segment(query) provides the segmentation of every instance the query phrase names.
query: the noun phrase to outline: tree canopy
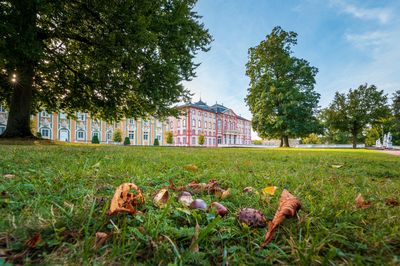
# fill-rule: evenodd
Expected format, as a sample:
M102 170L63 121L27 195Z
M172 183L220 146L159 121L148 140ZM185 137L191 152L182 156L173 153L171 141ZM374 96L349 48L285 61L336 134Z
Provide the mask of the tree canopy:
M320 128L316 115L320 95L314 91L315 77L318 71L315 67L311 66L306 60L297 58L292 55L292 47L297 44L297 34L291 31L287 32L279 27L275 27L269 35L255 47L249 49L249 60L246 66L246 74L250 79L250 86L248 89L248 94L245 100L253 115L252 126L262 138L281 138L284 146L289 146L288 137L301 137L306 136L311 133L319 132Z
M76 0L44 1L18 0L20 1L0 1L0 98L10 109L6 136L25 136L30 134L29 125L29 116L42 108L51 111L62 110L72 116L75 111L90 112L93 116L109 120L117 120L125 116L137 118L152 115L165 116L177 113L172 104L188 99L191 93L182 86L181 81L190 79L195 76L195 68L194 57L199 50L206 52L212 39L208 31L200 21L200 16L192 10L197 0L160 0L90 1Z
M366 85L361 85L355 90L350 89L348 94L336 92L333 102L324 110L327 125L338 130L351 133L353 137L353 148L356 148L357 142L357 136L364 130L367 125L372 125L377 123L390 115L390 110L387 102L387 98L382 89L380 92L375 85Z

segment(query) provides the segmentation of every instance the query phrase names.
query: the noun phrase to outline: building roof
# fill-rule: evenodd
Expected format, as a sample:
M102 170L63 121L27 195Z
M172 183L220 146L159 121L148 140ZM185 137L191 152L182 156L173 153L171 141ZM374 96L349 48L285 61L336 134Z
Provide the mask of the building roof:
M211 106L208 105L200 99L198 102L192 103L188 103L180 107L192 107L200 109L206 111L216 113L223 113L230 109L231 108L229 108L217 103ZM247 121L251 121L238 115L236 116L239 118Z

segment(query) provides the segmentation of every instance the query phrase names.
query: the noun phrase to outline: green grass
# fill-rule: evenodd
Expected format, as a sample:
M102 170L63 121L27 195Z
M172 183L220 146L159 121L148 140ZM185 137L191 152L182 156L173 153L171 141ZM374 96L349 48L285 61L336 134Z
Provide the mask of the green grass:
M12 255L15 263L38 264L153 265L179 264L186 265L220 265L227 262L231 265L267 264L300 264L304 265L329 264L400 264L400 206L385 206L385 199L391 197L399 199L400 183L400 157L364 150L251 149L220 149L149 147L39 145L0 145L0 253ZM193 180L204 182L216 178L223 188L231 188L232 196L220 202L230 209L230 215L221 219L209 214L182 208L172 196L166 208L160 209L153 206L150 198L156 190L166 186L170 178L178 185L184 185ZM301 200L302 206L297 218L286 219L277 231L271 243L265 249L259 250L267 229L254 229L241 226L236 219L236 212L243 207L252 207L260 210L271 220L278 205L279 195L284 187ZM105 214L115 189L122 182L133 182L141 187L146 197L143 216L119 215L110 217ZM269 185L279 186L275 195L267 199L256 194L248 195L242 192L244 187L251 186L259 190ZM101 248L94 250L93 245L97 231L114 233ZM369 209L356 209L354 200L359 192L374 204ZM189 251L197 222L201 226L198 242L200 250L197 254ZM36 248L27 250L24 242L36 233L41 233L42 240ZM188 164L195 164L200 169L196 172L189 172L182 167ZM212 195L197 194L209 204L216 199ZM342 164L342 168L332 168L332 164ZM15 174L10 178L4 178L3 174Z

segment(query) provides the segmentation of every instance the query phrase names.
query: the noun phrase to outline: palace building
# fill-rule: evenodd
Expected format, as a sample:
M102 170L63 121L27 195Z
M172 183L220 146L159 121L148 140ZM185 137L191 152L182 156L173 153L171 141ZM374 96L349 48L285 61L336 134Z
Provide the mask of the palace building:
M155 118L147 119L135 119L127 118L115 123L108 123L102 120L91 118L89 113L76 112L76 119L72 119L64 113L48 113L45 111L40 112L32 117L32 129L33 133L39 132L42 138L60 141L90 143L93 137L96 135L101 143L113 143L113 135L116 130L120 130L122 134L122 138L129 137L131 145L153 145L155 139L158 139L160 145L166 145L166 132L171 131L173 134L173 145L178 146L200 146L198 140L200 135L204 135L204 146L213 147L229 145L251 144L251 122L248 120L237 115L230 109L222 105L216 104L212 106L208 106L204 102L200 102L187 104L177 107L183 111L183 115L177 118L173 117L168 117L164 122ZM0 105L0 135L6 128L8 112Z

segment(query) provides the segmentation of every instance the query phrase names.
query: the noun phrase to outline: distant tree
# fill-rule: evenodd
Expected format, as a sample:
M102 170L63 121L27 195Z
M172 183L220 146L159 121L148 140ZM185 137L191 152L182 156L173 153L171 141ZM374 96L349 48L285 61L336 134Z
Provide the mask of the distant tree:
M198 143L199 145L203 145L205 142L205 138L204 134L200 134L202 135L199 135L198 139Z
M154 140L154 144L152 145L156 146L159 146L160 145L159 142L158 138L155 138Z
M131 144L130 141L129 137L125 137L124 142L123 144L127 146Z
M262 140L256 139L258 140L254 140L251 142L255 145L262 145Z
M297 58L292 55L292 46L296 45L297 41L297 34L294 32L287 32L276 26L268 36L257 46L249 49L249 60L246 66L246 74L250 79L250 85L247 96L245 100L253 116L252 125L261 138L277 138L281 139L281 146L289 146L289 138L300 137L306 136L311 133L319 133L321 129L316 116L320 95L314 91L315 77L318 71L317 68L311 66L306 60Z
M99 144L99 142L100 144L99 139L97 135L94 135L92 138L91 143L94 144Z
M400 89L393 94L393 98L392 109L393 119L392 124L390 128L392 135L393 133L393 138L392 140L394 145L400 145Z
M309 134L307 137L301 139L301 143L304 144L322 144L323 142L321 138L316 134L314 133Z
M195 69L198 65L193 60L198 50L207 51L212 38L201 22L200 17L194 9L197 0L179 0L157 1L139 0L105 1L60 0L54 1L23 0L15 1L0 1L0 102L4 100L9 110L8 122L3 137L32 137L29 125L30 115L43 108L50 112L62 110L73 117L75 111L89 112L94 117L103 118L108 121L121 119L123 117L142 117L154 115L162 117L179 114L173 104L189 98L191 93L182 85L182 81L189 80L195 76Z
M368 146L372 146L376 144L376 142L380 137L379 128L378 128L374 126L369 128L367 128L365 134L365 145Z
M353 148L356 148L358 135L362 133L366 126L375 124L382 119L389 116L390 112L387 102L387 97L382 90L378 91L377 87L373 85L369 86L366 83L365 85L361 85L355 90L350 89L347 94L336 92L333 102L330 105L325 111L326 115L327 125L334 129L344 132L349 132L352 136Z
M121 130L117 129L116 129L113 134L113 142L120 143L122 142L122 134Z
M172 144L173 142L173 133L170 131L169 130L166 134L166 143L168 144Z

